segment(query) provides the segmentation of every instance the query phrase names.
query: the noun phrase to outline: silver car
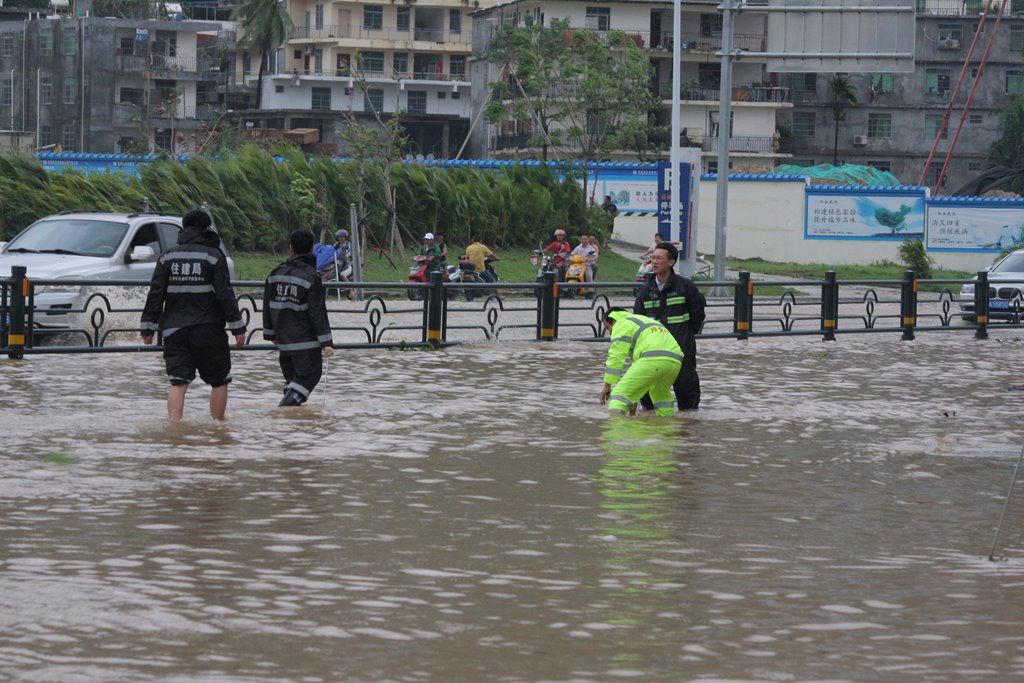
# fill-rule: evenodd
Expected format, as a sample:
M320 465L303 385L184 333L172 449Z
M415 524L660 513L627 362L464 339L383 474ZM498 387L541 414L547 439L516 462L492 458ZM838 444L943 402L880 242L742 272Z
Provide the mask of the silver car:
M988 270L989 290L989 319L1024 319L1024 248L1008 254ZM959 301L961 318L970 322L975 321L974 310L975 284L969 283L961 286Z
M139 280L141 284L149 284L159 255L176 243L181 224L181 217L148 213L115 213L83 212L53 215L38 220L7 243L0 243L0 277L10 277L12 266L26 266L29 280L62 280L67 284L38 286L34 288L34 323L39 328L65 328L69 326L68 311L82 310L87 294L78 281L100 279ZM228 257L228 267L232 280L235 274L233 261Z

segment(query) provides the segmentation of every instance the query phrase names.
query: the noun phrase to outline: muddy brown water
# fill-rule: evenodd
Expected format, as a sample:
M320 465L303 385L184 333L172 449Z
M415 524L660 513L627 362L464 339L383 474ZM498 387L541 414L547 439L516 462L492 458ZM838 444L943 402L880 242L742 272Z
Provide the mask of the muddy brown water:
M990 341L976 342L967 334L930 334L908 343L893 335L859 336L828 344L808 338L702 342L703 410L674 418L608 419L596 400L605 346L591 343L480 343L437 352L341 351L331 362L326 386L302 409L276 410L281 381L271 352L237 353L226 424L206 418L207 388L192 387L183 424L164 421L164 380L158 354L40 356L0 363L0 424L4 438L0 497L0 679L32 681L963 681L1024 680L1024 486L1018 488L1004 524L996 563L986 559L998 516L1022 443L1020 375L1024 341L996 329Z

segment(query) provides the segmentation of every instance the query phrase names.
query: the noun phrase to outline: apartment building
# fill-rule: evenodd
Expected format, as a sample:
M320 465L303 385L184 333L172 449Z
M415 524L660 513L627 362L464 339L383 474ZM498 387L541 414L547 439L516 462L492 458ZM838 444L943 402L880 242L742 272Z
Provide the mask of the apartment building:
M317 129L321 143L345 152L338 133L349 117L372 126L378 113L384 119L403 109L402 123L416 153L443 158L454 156L465 140L471 121L468 66L471 54L472 10L481 3L476 0L420 0L413 2L325 2L321 0L290 0L286 5L294 26L285 43L270 59L270 75L264 78L260 116L265 126ZM247 79L252 83L259 70L254 58L242 57Z
M220 57L213 45L219 25L180 21L148 21L82 17L34 17L24 21L0 21L0 126L35 133L36 147L84 152L161 151L178 153L190 151L203 129L220 115L219 95Z
M791 89L777 86L766 72L766 59L743 57L733 64L732 115L725 131L719 118L721 65L717 53L722 47L722 18L715 2L687 1L683 6L681 20L681 59L678 65L683 83L680 106L683 145L701 148L703 171L716 171L719 141L727 140L731 168L770 167L789 158L787 138L777 134L776 113L793 106ZM477 55L485 51L501 25L523 25L528 18L549 26L552 19L570 19L570 27L600 32L616 29L624 31L633 44L645 50L654 69L654 89L663 102L657 119L667 125L671 119L671 93L673 73L673 2L643 1L597 2L584 0L510 0L475 12L474 50ZM536 156L540 151L522 146L535 128L531 120L518 120L491 127L483 122L475 128L471 139L472 155L480 157L518 158ZM743 51L763 50L767 15L755 11L743 11L736 19L734 48ZM472 66L474 112L484 105L491 93L488 84L502 77L498 67L477 59ZM634 159L626 149L609 155L616 160Z
M919 0L916 17L915 70L911 73L873 74L845 74L857 90L858 104L848 109L839 125L837 155L839 163L869 165L892 173L904 184L918 183L967 57L969 48L979 26L982 4L976 0ZM941 137L934 159L924 176L924 185L934 188L958 126L960 132L941 193L947 193L988 167L988 150L999 137L998 114L1015 97L1024 94L1024 7L1005 3L999 27L994 13L988 17L967 68L961 89L955 100L948 128ZM780 114L780 126L792 134L794 164L832 163L835 131L829 85L832 74L784 74L779 79L794 92L794 108ZM980 73L980 78L961 128L961 115L975 77ZM982 52L994 36L987 64L981 69Z

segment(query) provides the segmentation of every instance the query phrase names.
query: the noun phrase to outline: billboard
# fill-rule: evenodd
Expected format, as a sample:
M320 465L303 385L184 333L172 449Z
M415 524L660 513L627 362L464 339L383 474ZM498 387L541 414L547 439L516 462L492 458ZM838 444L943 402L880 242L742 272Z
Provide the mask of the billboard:
M857 188L850 190L818 190L808 187L805 200L805 239L841 239L899 241L907 238L923 240L925 223L925 192L923 188L906 191L874 191Z
M926 249L930 251L961 252L984 252L997 253L1009 248L1021 248L1024 244L1024 201L1004 202L981 201L972 203L932 201L928 203Z

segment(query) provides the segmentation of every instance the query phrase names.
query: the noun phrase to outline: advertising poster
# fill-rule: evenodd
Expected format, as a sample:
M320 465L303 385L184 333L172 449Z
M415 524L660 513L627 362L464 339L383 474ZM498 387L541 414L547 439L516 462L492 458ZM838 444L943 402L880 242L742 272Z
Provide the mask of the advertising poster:
M955 203L945 203L937 201L928 203L928 211L926 248L931 251L986 252L998 253L1006 249L1024 247L1024 202L1003 203L989 202L971 204Z
M657 189L657 171L651 167L646 169L625 169L601 170L596 178L590 178L596 185L595 200L600 203L605 195L609 195L621 213L654 212L658 210Z
M806 196L805 237L812 239L845 239L899 241L909 238L923 239L925 230L925 195L923 191L900 192L816 191L809 188Z

